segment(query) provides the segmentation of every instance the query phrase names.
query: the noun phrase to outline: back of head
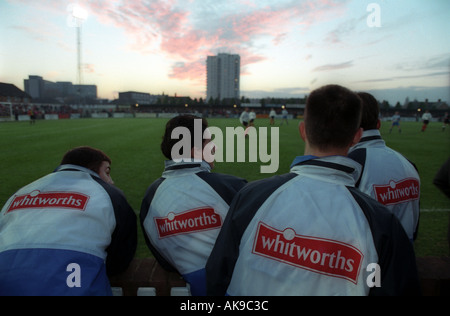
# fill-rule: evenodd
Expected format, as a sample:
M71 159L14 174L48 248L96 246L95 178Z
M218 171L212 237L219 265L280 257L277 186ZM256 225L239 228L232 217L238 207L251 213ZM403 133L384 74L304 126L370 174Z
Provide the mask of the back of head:
M363 111L362 115L361 126L364 130L368 130L377 129L377 127L379 116L379 111L380 113L378 101L370 94L365 92L361 92L357 94L362 100Z
M206 120L202 118L192 115L181 115L171 119L166 125L165 132L161 146L162 152L167 159L172 160L172 147L179 142L179 139L172 139L172 133L175 128L180 127L184 127L188 129L190 133L191 137L191 149L194 145L195 132L194 132L195 120L202 120L202 134L201 136L203 140L203 135L204 131L208 128L208 124Z
M90 147L85 146L83 147L79 147L68 151L64 156L61 162L61 165L70 164L79 166L84 167L98 173L101 165L103 161L108 161L111 165L111 159L104 153L100 150Z
M306 132L310 145L322 150L327 150L335 148L344 148L351 144L360 126L362 107L360 98L353 92L348 89L338 85L328 85L313 91L308 98L305 113L305 124Z

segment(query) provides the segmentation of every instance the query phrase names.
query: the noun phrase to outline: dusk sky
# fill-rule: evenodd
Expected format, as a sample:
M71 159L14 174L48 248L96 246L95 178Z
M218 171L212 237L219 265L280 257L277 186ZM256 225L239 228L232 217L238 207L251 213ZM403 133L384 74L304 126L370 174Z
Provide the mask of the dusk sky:
M116 1L100 0L0 0L0 82L12 83L24 90L23 81L30 75L39 75L50 81L66 81L77 82L77 56L76 33L71 16L75 4L85 9L87 18L82 26L83 84L97 84L99 98L118 98L118 92L132 91L206 98L206 57L219 53L232 53L241 55L241 95L252 98L271 97L300 97L325 84L336 83L358 91L370 91L380 100L403 103L406 98L450 101L450 0L318 0L174 0L156 1L120 0Z

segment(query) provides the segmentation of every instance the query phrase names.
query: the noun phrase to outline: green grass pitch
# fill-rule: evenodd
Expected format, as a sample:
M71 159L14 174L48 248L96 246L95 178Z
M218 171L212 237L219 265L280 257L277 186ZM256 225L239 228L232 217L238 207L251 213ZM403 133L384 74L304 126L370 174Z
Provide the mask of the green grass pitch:
M148 186L161 175L164 168L164 158L159 147L167 119L83 119L79 120L39 121L34 125L25 122L0 123L0 206L4 205L8 198L23 186L53 171L59 164L65 152L74 147L88 145L105 151L112 158L112 177L118 187L123 190L133 208L138 212L141 201ZM418 240L415 244L417 256L444 256L450 254L446 236L450 212L441 211L450 209L450 201L431 183L440 166L450 157L450 128L443 132L440 123L431 123L425 133L420 132L421 123L413 122L409 123L403 122L401 135L395 129L389 134L390 123L383 123L381 133L389 146L397 150L416 164L419 170L422 184L421 195L421 208L428 211L422 213ZM298 120L291 120L288 125L279 126L280 145L278 174L288 173L292 160L297 156L303 154L304 145L298 134ZM252 163L235 163L223 162L216 164L215 172L233 174L253 181L272 175L259 173L262 162ZM209 125L221 128L225 134L225 128L239 126L238 119L209 119ZM136 256L141 257L151 256L139 231L139 244ZM256 127L270 127L267 120L256 120Z

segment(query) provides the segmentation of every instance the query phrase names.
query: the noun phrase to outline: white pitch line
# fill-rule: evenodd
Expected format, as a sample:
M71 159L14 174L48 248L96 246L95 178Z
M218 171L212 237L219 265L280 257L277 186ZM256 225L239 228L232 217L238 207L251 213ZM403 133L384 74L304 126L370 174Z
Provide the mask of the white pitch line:
M420 212L428 213L429 212L450 212L450 209L421 209Z

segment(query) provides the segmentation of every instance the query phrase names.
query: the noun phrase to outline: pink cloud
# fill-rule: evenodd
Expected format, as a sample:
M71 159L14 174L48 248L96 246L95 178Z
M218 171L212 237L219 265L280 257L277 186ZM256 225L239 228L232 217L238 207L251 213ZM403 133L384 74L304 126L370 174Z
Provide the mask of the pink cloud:
M180 57L184 60L197 59L199 54L204 54L209 51L213 38L209 37L201 31L191 31L186 33L181 36L163 37L161 45L162 50L175 57Z
M205 4L210 5L213 13L208 17L195 16L195 11L191 11L195 5L195 1L168 0L148 1L127 0L117 1L95 0L78 0L79 4L89 11L89 18L95 18L98 22L122 29L128 37L129 48L146 54L154 52L163 53L173 61L169 78L200 82L204 83L206 74L205 64L207 56L222 51L240 54L243 75L249 74L246 66L268 59L262 51L254 46L257 39L267 37L272 44L279 45L288 37L294 26L306 27L327 19L340 12L343 2L336 0L321 0L291 1L287 3L279 2L269 6L261 7L257 1L250 0L232 1L238 10L224 13L215 9L216 2L205 0ZM55 13L68 15L67 3L56 0L47 0L33 1L17 0L32 6L39 6Z
M184 62L175 63L172 67L172 73L168 76L174 79L185 80L198 81L202 78L205 79L206 69L205 62L200 60L195 62L183 63Z
M253 43L257 38L265 36L271 38L273 44L278 45L285 39L293 25L311 25L317 21L327 18L327 12L335 9L339 3L335 0L305 1L300 3L296 1L285 4L257 8L257 2L251 1L243 1L240 5L244 5L247 10L240 10L236 13L223 16L218 11L216 20L206 27L198 25L191 15L190 9L194 3L176 0L158 1L142 1L124 0L118 3L114 1L88 0L80 0L99 21L106 24L111 24L124 30L129 37L131 49L138 50L145 53L155 45L170 58L174 60L170 75L171 78L203 82L206 75L205 62L207 56L222 50L241 54L242 75L247 74L245 66L268 59L259 52L254 52L252 47Z
M264 8L245 15L236 15L230 18L231 22L233 26L233 30L240 40L246 42L257 36L266 35L278 37L286 31L287 26L292 23L292 19L298 15L297 9L294 7L290 7L275 11L270 8Z

